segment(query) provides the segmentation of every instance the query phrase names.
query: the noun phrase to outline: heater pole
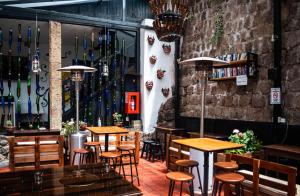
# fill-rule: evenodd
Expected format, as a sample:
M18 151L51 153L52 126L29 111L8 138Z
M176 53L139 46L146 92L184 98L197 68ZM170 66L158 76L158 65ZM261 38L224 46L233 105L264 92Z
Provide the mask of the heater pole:
M76 97L76 131L79 131L79 83L80 83L79 81L75 81L75 85Z
M204 136L204 118L205 110L204 106L205 102L205 97L206 81L207 77L206 76L206 71L203 71L203 75L200 81L201 89L202 87L201 96L201 111L200 128L200 138L203 138Z

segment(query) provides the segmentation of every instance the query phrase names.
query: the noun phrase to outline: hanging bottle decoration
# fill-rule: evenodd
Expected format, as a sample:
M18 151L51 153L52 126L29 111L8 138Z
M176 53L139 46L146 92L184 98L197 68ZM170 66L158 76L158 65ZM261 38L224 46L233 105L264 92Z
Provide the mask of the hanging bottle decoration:
M90 89L89 96L90 98L88 104L88 112L89 110L88 117L89 123L93 125L94 123L94 113L95 109L93 109L94 99L95 80L95 73L92 73L90 79ZM94 32L92 32L91 37L91 45L89 54L91 62L91 67L94 67L94 43L95 39L94 36Z
M12 121L11 110L11 104L13 97L11 91L11 76L12 72L11 74L12 60L12 47L13 35L13 31L11 27L9 30L9 42L8 57L9 61L8 66L8 101L7 99L8 105L8 114L7 119L8 121Z
M5 112L5 102L3 92L4 94L3 77L3 54L2 50L3 44L3 33L1 27L0 30L0 89L1 99L1 103L2 113L0 126L2 130L3 126L4 128Z
M79 42L78 37L76 34L75 39L75 65L78 65L78 40Z
M88 85L87 76L85 73L84 78L83 84L84 88L83 87L84 91L84 122L87 123L88 123L88 113L89 115L88 106L88 101L89 93L88 95L89 90ZM83 51L84 49L83 56L84 66L87 66L87 53L88 45L87 36L86 32L84 32L83 41Z
M111 116L110 111L110 104L109 97L110 99L109 84L109 66L108 68L110 57L109 59L110 55L110 34L108 29L106 27L105 46L105 56L104 69L107 69L102 71L104 72L107 71L107 77L105 77L105 89L104 96L106 112L105 113L106 121L106 125L110 125Z
M112 65L113 73L114 73L113 78L113 113L117 112L117 105L116 101L117 91L117 37L115 33L114 44L114 56Z
M21 53L22 39L21 28L21 24L18 24L18 30L17 47L17 51L18 59L17 68L18 72L17 89L17 127L20 128L21 114L21 104L20 100L21 92L21 78L20 80L21 74Z
M31 46L32 30L30 26L29 25L27 32L27 39L26 44L28 48L28 65L27 69L28 71L27 82L27 86L28 104L28 115L29 127L32 128L31 120L32 116L32 114L31 107L32 109L30 94L31 96L31 73L30 75L31 67Z
M124 81L125 75L125 40L122 40L122 46L121 63L121 88L120 92L121 90L120 110L121 113L124 113L125 95L124 97L125 91L125 79Z
M99 54L98 70L99 76L98 74L99 78L99 84L98 101L98 122L102 122L101 121L102 109L102 74L103 76L102 69L102 65L103 67L101 59L102 55L102 36L101 32L99 32L98 37ZM98 124L98 126L100 126L99 123Z
M36 28L35 45L35 56L33 61L32 62L32 70L35 74L36 72L36 100L37 116L36 114L37 120L37 128L41 127L40 126L40 97L39 92L41 87L40 86L40 77L39 73L41 72L40 63L40 53L39 49L40 37L40 28L41 27L37 26L37 18L36 21Z

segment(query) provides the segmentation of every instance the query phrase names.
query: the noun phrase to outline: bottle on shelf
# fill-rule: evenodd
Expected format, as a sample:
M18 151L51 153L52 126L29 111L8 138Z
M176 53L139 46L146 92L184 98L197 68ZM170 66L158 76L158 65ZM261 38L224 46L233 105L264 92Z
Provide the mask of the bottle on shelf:
M99 117L98 120L97 124L99 128L100 127L101 127L102 122L101 121L101 117Z

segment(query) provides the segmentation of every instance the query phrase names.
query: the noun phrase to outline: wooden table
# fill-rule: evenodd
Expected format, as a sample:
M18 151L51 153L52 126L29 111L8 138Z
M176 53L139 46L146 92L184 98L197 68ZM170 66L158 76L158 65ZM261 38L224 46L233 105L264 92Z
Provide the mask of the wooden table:
M170 138L172 134L172 132L179 131L184 131L184 129L182 128L171 128L158 126L153 128L157 129L156 130L156 140L157 138L158 131L159 132L164 134L164 149L165 147L164 151L165 161L166 159L166 153L168 149L166 148L168 147L167 144L167 134L170 134Z
M126 134L130 131L126 129L121 127L115 126L102 126L100 127L87 127L88 130L91 131L92 134L94 139L93 138L93 142L95 138L96 140L94 141L98 141L97 140L94 136L105 135L105 151L108 151L108 147L109 137L110 134Z
M274 144L270 145L267 145L263 147L264 151L265 159L268 160L269 158L269 156L274 156L278 158L279 157L287 158L295 160L300 160L300 147L298 146L293 146L281 144Z
M234 149L243 147L244 145L215 139L209 138L193 138L189 139L183 139L173 140L173 142L178 144L181 145L186 146L193 149L201 151L204 153L204 164L203 169L204 167L204 173L203 177L204 181L203 186L203 191L202 195L207 196L208 194L208 176L209 156L209 152L215 152L222 151L230 149Z
M13 172L0 173L0 191L1 195L125 195L142 195L141 191L113 170L106 172L104 167L100 163L96 164L78 166L71 166L59 167L50 169L17 171ZM76 170L80 169L84 171L80 175L76 175ZM40 172L40 175L37 173Z

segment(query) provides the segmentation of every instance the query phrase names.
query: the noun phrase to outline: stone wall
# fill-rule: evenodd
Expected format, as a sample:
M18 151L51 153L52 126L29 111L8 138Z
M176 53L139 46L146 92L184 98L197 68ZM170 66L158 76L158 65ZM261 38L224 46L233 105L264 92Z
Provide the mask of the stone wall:
M157 126L168 127L175 127L175 110L174 101L174 97L170 97L164 104L161 104L158 115L157 124Z
M206 112L205 117L208 118L271 122L272 120L272 107L269 103L269 95L272 82L267 77L267 70L273 66L273 58L272 43L271 39L273 31L273 6L271 0L256 0L248 1L244 0L212 1L207 0L203 1L196 1L193 6L194 10L194 17L187 22L183 39L181 58L184 59L201 56L216 56L228 53L250 51L259 54L259 71L257 79L249 79L248 85L244 87L237 87L234 80L232 81L209 82L206 93ZM285 56L284 68L283 69L285 85L285 91L284 100L294 99L287 102L285 110L292 124L299 124L300 109L299 111L300 82L299 78L300 74L299 65L300 58L299 31L299 1L295 0L291 0L286 2L287 15L284 28ZM195 71L194 65L182 65L180 69L180 116L200 117L200 104L201 90L198 80L200 72ZM220 9L223 14L224 34L222 39L217 45L209 42L214 33L216 14Z
M282 12L283 20L282 26L283 26L282 32L283 54L283 59L282 79L283 89L284 107L284 111L290 124L300 124L300 4L299 0L288 0L283 2L283 8Z

